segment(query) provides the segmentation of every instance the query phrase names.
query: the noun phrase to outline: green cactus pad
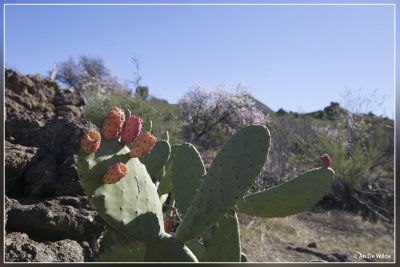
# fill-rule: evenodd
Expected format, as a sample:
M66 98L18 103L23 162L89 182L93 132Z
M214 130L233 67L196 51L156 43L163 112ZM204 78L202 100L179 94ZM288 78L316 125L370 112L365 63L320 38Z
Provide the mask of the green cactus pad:
M126 122L130 117L131 115L131 111L128 109L124 109L125 118Z
M195 237L203 232L217 221L220 216L228 211L244 194L251 187L266 161L269 150L270 140L270 135L269 131L265 126L259 125L251 125L241 129L229 139L217 155L209 169L196 195L183 220L179 225L176 232L175 237L179 242L185 242Z
M308 209L315 205L327 192L333 181L333 177L334 171L330 168L321 167L306 172L282 184L264 191L252 194L240 200L233 208L235 211L249 215L261 217L283 217L298 213Z
M169 142L169 133L167 129L162 136L161 139L161 140L165 140L165 141Z
M176 241L175 238L170 235L165 233L161 239L156 241L149 242L147 245L147 251L145 259L146 262L198 262L196 256L183 244Z
M240 242L239 229L238 219L236 213L232 211L228 211L223 217L222 215L216 224L215 224L207 231L208 233L204 239L204 245L206 248L206 252L201 260L205 262L240 262L241 254Z
M89 197L102 218L113 228L139 241L146 241L159 239L163 232L163 219L160 201L155 186L147 172L145 166L136 158L128 158L129 148L123 145L116 140L109 140L103 139L98 151L92 154L88 155L81 150L78 156L78 169L80 180L85 192ZM124 163L128 170L127 175L119 182L112 184L103 184L102 179L108 168L119 162Z
M150 153L144 156L139 159L146 167L147 171L154 181L159 181L164 174L165 170L164 167L170 156L171 151L171 147L168 141L163 140L161 141L157 141L154 146Z
M96 261L97 262L143 262L145 257L146 251L146 246L144 245L141 247L136 247L120 246L116 244L112 245L105 251L100 256Z
M145 257L146 251L146 244L142 243L135 242L135 244L118 244L114 241L113 236L108 229L101 241L100 246L100 254L96 261L97 262L143 262Z
M248 260L247 255L242 252L241 255L241 260L239 261L244 262L248 262Z
M202 244L198 241L194 239L193 239L184 244L194 253L194 254L199 261L201 262L206 252L206 249L203 244Z
M146 132L146 131L150 133L151 133L152 127L152 121L150 120L145 120L142 127L142 133Z
M171 145L171 153L169 158L165 166L165 173L163 177L162 177L159 185L157 189L158 193L160 196L164 194L172 192L172 165L177 149L181 146L179 145Z
M173 192L176 201L176 205L178 209L181 214L185 214L192 201L196 194L201 182L202 177L206 172L203 162L200 155L194 146L188 143L184 143L176 150L175 155L174 161L172 167L172 176Z

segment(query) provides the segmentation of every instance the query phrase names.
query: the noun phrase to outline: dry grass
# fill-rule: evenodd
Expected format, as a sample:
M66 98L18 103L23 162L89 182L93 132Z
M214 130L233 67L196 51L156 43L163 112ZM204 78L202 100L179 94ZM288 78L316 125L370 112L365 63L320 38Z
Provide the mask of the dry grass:
M372 259L375 261L388 261L392 262L394 259L394 242L393 225L380 222L374 223L363 221L361 217L344 211L333 210L321 213L311 213L307 212L283 218L257 218L239 214L242 248L243 252L248 256L249 261L256 262L301 262L320 259L316 256L287 249L287 246L307 248L307 245L312 242L316 243L318 247L309 249L320 253L327 254L338 253L347 255L350 260L365 262L365 259L354 258L353 255L360 252L366 255L368 254L385 253L390 254L392 258L384 260Z

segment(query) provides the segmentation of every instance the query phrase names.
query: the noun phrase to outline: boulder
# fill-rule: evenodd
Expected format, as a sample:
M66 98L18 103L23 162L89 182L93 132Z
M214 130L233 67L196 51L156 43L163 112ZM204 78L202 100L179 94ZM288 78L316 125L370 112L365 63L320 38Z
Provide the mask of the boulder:
M99 236L104 229L105 225L103 221L96 211L95 211L86 197L80 197L62 196L35 200L28 198L18 200L9 198L7 201L7 223L6 228L7 232L22 232L26 233L35 240L40 241L57 241L65 239L70 239L80 241L86 241L91 242Z
M34 147L28 147L16 144L13 144L5 140L5 186L6 192L10 191L13 186L20 181L25 170L29 168L30 165L38 160L39 158L38 148Z
M6 235L5 240L5 262L82 262L91 260L91 252L87 244L80 244L73 240L68 239L54 242L48 242L42 243L31 240L27 234L18 232L13 232Z
M6 115L5 120L5 137L8 147L6 148L14 153L8 153L6 169L7 190L16 185L27 194L34 197L47 196L76 195L83 195L83 191L79 181L76 169L76 160L80 147L80 138L88 131L96 128L92 123L82 119L82 112L85 101L81 93L71 89L62 90L60 85L39 75L30 75L24 76L12 70L5 70L6 79L5 100ZM22 158L16 158L24 153L23 147L27 147L27 154ZM36 157L37 151L41 151L42 158ZM17 155L16 148L23 150ZM15 146L20 145L21 147L13 148L11 144ZM37 149L29 151L29 147ZM26 179L21 179L22 175Z

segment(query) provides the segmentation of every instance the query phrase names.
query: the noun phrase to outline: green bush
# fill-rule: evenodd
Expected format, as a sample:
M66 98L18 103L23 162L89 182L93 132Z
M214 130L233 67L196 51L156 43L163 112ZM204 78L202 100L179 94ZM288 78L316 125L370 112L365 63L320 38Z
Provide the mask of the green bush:
M328 153L332 159L331 167L335 170L335 176L337 179L334 183L331 190L328 194L327 204L341 207L350 210L360 212L364 218L368 218L374 220L380 218L386 221L393 221L393 188L388 187L387 179L393 177L393 171L384 173L385 166L391 164L383 160L393 144L391 133L392 130L386 126L387 121L380 118L373 118L366 115L342 117L333 123L319 122L319 127L314 128L318 140L303 139L300 145L307 156L307 160L311 162L316 162L319 158L321 154Z
M309 151L306 155L314 155L309 160L316 161L321 154L328 153L332 159L332 167L335 171L335 174L338 179L353 186L359 185L372 174L374 166L387 150L389 146L389 134L385 129L383 122L376 122L376 124L366 123L360 122L357 129L351 130L347 126L342 123L338 123L335 129L335 134L323 131L315 131L318 138L317 143L313 142L303 142L303 148Z

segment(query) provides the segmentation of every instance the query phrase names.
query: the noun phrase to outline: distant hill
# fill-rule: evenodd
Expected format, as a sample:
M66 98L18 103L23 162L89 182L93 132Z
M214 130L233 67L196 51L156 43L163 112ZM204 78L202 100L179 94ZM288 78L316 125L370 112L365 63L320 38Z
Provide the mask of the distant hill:
M250 95L247 96L254 101L255 101L255 104L256 108L264 112L265 113L269 113L267 114L273 113L275 112L266 105L252 96Z

